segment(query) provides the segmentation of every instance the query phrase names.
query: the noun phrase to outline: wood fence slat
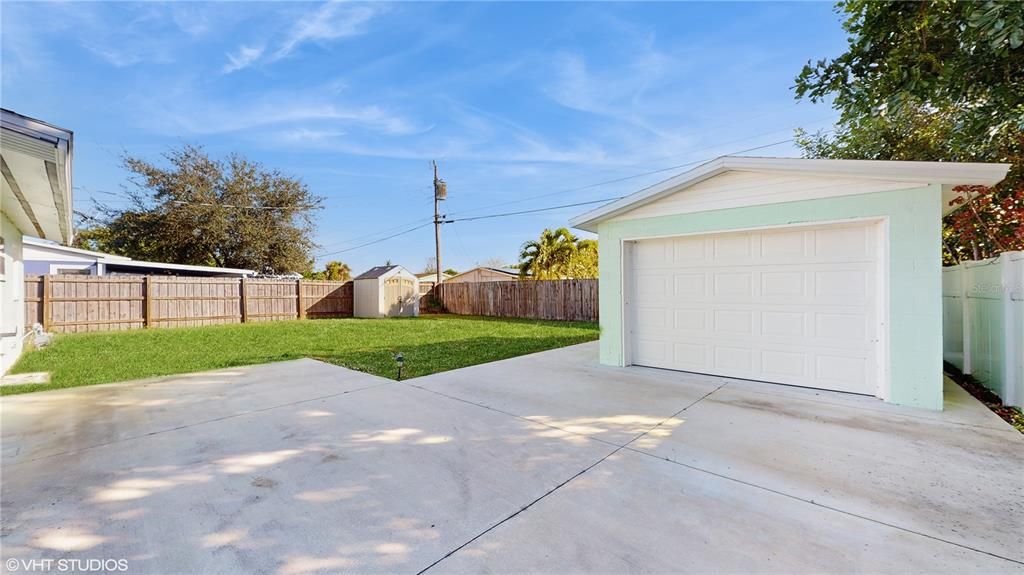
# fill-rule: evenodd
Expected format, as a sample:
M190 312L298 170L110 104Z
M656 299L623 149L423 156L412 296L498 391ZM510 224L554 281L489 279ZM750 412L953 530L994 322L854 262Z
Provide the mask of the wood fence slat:
M582 279L578 280L532 280L489 282L464 282L444 283L432 289L431 296L441 303L447 312L459 315L473 315L573 321L598 321L598 279Z
M25 277L26 328L35 323L45 323L48 330L66 333L92 331L134 329L146 327L178 327L238 323L244 320L267 321L302 318L336 318L353 316L352 282L292 280L244 280L237 278L207 278L172 276L108 276L48 275Z

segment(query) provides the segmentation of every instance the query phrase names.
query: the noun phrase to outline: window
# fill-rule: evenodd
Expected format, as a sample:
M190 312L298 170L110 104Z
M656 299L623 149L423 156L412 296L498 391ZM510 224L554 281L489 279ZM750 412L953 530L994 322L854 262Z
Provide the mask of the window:
M51 264L49 267L49 274L54 275L93 275L93 264L87 264L62 263L58 264Z

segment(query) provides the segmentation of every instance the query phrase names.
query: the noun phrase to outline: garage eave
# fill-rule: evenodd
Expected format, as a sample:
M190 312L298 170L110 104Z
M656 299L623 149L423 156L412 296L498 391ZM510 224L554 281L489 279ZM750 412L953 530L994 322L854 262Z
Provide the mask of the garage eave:
M948 189L958 185L993 185L1004 179L1010 164L863 160L833 160L790 158L723 156L700 165L688 171L570 219L570 224L575 228L596 232L598 223L620 215L728 171L769 172L787 172L819 177L845 178L938 184Z

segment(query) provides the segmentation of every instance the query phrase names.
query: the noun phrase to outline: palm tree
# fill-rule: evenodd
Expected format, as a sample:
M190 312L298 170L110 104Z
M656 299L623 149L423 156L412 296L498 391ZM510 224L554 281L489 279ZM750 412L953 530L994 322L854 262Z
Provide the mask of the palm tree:
M538 280L549 279L560 279L566 277L568 273L568 267L576 250L576 237L565 227L554 230L545 229L537 240L528 241L523 244L520 251L520 276L524 278L531 277Z

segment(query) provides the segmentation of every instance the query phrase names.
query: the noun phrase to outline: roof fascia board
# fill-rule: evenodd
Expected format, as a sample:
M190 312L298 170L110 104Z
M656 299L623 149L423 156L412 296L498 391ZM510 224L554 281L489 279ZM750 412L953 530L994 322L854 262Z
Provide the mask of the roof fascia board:
M794 158L736 157L724 156L701 165L688 171L570 219L570 224L574 227L592 232L596 231L596 224L691 186L727 171L789 172L817 176L845 177L874 180L886 180L912 183L953 185L966 183L992 185L1003 179L1010 164L859 160L825 160Z
M588 225L596 220L609 218L690 186L715 176L726 171L724 156L705 163L685 172L587 212L570 220L571 226L590 231L597 231Z

